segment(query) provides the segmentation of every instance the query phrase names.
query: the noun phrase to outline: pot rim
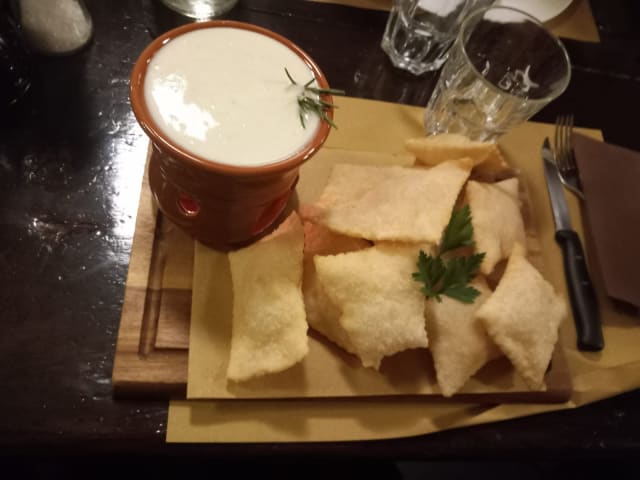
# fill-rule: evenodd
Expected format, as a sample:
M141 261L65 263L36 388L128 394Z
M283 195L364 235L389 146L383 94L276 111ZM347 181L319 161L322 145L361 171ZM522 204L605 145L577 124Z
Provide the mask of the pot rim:
M308 54L290 40L270 30L249 23L227 20L212 20L207 22L192 23L171 30L158 37L146 47L137 60L133 68L130 79L130 96L132 109L141 127L159 149L172 157L180 160L189 165L215 173L239 177L278 174L298 167L316 153L327 139L331 127L327 122L321 121L313 138L302 148L290 156L277 162L255 166L240 166L225 164L206 159L176 144L163 131L151 116L144 97L144 81L148 65L156 52L172 39L189 32L200 29L225 27L242 29L265 35L283 44L299 56L311 70L320 88L327 89L329 85L325 76ZM324 101L333 103L332 95L321 95ZM334 118L332 109L326 112L329 119Z

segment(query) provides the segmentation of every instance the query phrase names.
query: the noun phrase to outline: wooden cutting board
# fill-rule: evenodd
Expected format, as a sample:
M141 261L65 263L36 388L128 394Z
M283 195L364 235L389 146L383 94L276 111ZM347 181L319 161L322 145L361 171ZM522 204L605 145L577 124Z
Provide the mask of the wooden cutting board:
M113 378L114 395L122 397L141 396L149 398L184 398L186 394L194 246L193 240L172 224L155 209L145 174L142 187L129 271L114 363ZM533 392L525 390L508 390L503 393L458 395L459 400L490 403L509 402L564 402L571 394L571 379L562 349L559 345L555 350L550 369L545 378L547 390L543 392ZM529 249L534 264L540 260L539 245L534 230L528 227ZM532 226L531 215L525 203L525 224ZM348 152L353 155L368 155L366 152Z
M153 398L185 397L186 389L194 243L190 237L168 221L155 207L145 172L142 186L119 330L112 379L115 396L141 396Z

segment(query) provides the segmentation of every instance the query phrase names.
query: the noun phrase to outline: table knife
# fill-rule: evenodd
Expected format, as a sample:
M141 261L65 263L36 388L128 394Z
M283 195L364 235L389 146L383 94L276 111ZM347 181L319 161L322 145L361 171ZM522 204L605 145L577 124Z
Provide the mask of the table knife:
M571 306L577 333L577 345L579 350L586 351L598 351L603 349L604 344L597 297L589 275L581 242L577 234L571 227L569 212L553 154L547 137L542 145L542 156L545 176L556 230L555 239L562 251L565 274Z

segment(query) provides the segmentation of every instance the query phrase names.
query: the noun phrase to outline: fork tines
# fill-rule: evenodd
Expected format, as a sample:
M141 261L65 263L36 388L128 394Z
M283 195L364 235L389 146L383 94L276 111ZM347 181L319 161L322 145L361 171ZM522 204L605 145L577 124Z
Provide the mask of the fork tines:
M560 179L565 186L582 199L583 195L576 164L572 144L572 137L574 117L571 113L566 115L559 115L556 119L554 142L555 158L559 173Z

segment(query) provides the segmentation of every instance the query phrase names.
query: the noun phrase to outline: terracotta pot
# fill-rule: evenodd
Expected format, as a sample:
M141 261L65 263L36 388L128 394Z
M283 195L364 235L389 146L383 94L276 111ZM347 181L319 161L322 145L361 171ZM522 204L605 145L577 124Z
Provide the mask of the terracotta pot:
M197 29L227 27L250 30L267 36L280 42L301 57L311 70L320 88L328 88L327 80L318 67L306 53L289 40L273 32L254 25L239 22L223 20L189 24L170 31L154 40L143 52L134 66L131 78L131 104L138 121L153 143L153 149L148 168L150 187L160 209L170 220L191 234L198 240L217 249L229 250L252 242L269 230L285 208L297 183L299 166L317 152L329 135L330 126L322 121L313 139L298 152L283 160L262 166L234 166L205 159L176 144L153 120L146 104L143 87L147 67L152 57L165 43L178 36ZM331 96L324 96L324 100L331 102Z

